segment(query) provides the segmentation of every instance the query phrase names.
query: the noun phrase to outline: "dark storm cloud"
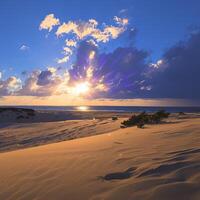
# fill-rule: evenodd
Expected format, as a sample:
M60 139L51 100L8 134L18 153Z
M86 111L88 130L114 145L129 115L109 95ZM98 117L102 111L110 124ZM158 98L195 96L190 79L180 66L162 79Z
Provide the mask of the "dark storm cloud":
M103 83L109 88L108 91L98 92L95 97L118 98L124 98L139 97L141 92L140 88L143 85L145 77L145 71L148 70L148 65L146 62L146 58L148 57L148 53L145 51L139 50L135 48L129 47L122 48L122 47L118 48L110 53L99 53L96 46L90 43L86 42L82 42L79 47L77 55L77 59L76 63L73 67L73 69L69 70L70 78L70 83L81 79L86 80L86 72L87 66L92 65L94 68L93 77L92 81L96 83L99 80L103 78ZM91 50L96 52L94 60L91 62L88 57Z
M164 67L164 70L157 72L154 76L152 80L152 86L153 88L150 94L150 97L169 98L181 98L200 99L200 30L190 35L189 39L185 42L181 42L172 47L166 51L163 57L164 64L159 67Z
M110 53L99 53L96 47L86 42L83 42L78 49L77 60L72 70L69 71L72 82L77 81L80 77L84 80L86 76L85 69L90 64L88 57L90 51L92 50L96 52L96 56L93 62L94 68L94 73L93 75L94 79L98 80L104 77L103 82L110 90L96 93L96 97L109 98L165 98L179 98L196 99L200 98L200 32L198 31L192 33L185 42L180 42L166 51L160 61L152 66L147 61L149 54L145 51L130 47L118 48Z
M58 86L66 80L63 79L59 76L47 69L48 70L40 71L34 71L28 75L21 89L16 93L17 95L30 96L42 96L40 97L46 96L50 96L54 94L55 94L56 91Z
M70 82L72 83L79 80L84 79L85 79L86 75L86 66L87 68L90 64L94 64L95 63L90 63L89 55L91 51L95 51L93 52L97 53L97 48L93 43L86 41L82 41L84 42L81 42L77 51L76 60L74 65L72 69L69 70L70 78Z
M99 68L97 75L104 75L104 83L109 86L109 90L107 94L104 95L107 97L114 98L118 98L122 97L123 98L138 97L140 93L140 86L142 82L145 77L145 72L149 66L146 63L146 59L149 53L134 48L128 47L130 48L117 48L114 52L107 54L103 54L99 55L97 65Z
M42 71L38 76L38 78L37 85L41 85L41 86L49 84L51 81L52 72L48 70L44 71Z

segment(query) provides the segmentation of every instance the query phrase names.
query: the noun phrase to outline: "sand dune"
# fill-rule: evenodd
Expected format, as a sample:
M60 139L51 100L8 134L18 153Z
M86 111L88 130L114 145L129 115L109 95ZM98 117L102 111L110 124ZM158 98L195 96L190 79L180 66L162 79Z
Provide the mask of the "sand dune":
M86 137L32 148L2 153L0 155L0 199L4 200L21 200L25 199L50 200L64 199L75 200L98 200L107 199L120 200L124 199L151 200L169 200L173 199L180 200L200 200L200 118L195 119L181 119L160 125L150 125L143 129L139 129L135 127L124 129L115 128L118 122L110 123L110 130L106 126L107 133L90 137ZM76 126L80 123L83 127L87 125L90 126L90 122L86 121L82 122L78 122ZM65 123L74 123L73 122L60 122L60 131ZM41 127L41 131L48 128L49 124L46 124ZM106 129L100 125L96 125L101 129ZM90 131L97 131L98 127ZM39 130L37 123L35 129ZM53 130L53 124L49 131ZM54 129L58 129L58 123ZM15 130L19 129L14 125Z
M14 150L19 149L51 143L74 139L83 137L87 137L93 135L101 134L119 129L121 121L124 119L122 117L120 120L114 121L111 119L106 119L84 120L71 120L56 122L34 123L19 123L10 125L0 129L0 141L1 139L0 148L0 152Z
M109 116L110 118L114 115L127 117L131 114L126 112L125 113L121 112L107 111L106 112L100 111L66 111L46 110L36 110L19 108L9 107L8 108L0 107L0 127L8 126L9 125L15 123L31 123L52 122L70 120L75 120L90 119L90 120L94 118L99 119L107 119Z

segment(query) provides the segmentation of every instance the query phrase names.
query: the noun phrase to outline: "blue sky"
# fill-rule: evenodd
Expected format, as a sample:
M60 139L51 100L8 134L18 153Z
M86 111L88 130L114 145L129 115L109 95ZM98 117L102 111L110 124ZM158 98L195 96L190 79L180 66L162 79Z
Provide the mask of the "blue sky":
M147 1L145 0L117 0L119 1L111 0L93 1L89 0L69 1L64 0L42 1L10 0L2 0L0 3L0 24L1 28L0 47L0 62L1 69L10 67L14 68L16 74L24 70L39 67L43 67L47 65L54 65L54 59L58 56L58 52L60 47L59 41L44 39L44 33L39 31L38 28L41 21L47 14L51 13L63 20L76 20L80 19L85 20L93 18L101 22L108 22L123 9L128 9L125 13L130 19L131 24L138 29L138 34L136 40L136 44L139 48L143 48L152 51L152 59L156 60L161 56L164 50L185 37L188 29L192 26L198 26L200 22L200 14L199 10L200 6L200 1L196 0L189 1L175 0L162 1L158 0ZM30 47L30 52L22 52L18 49L23 43Z
M180 40L187 40L188 34L194 29L200 25L200 1L196 0L185 1L179 0L170 0L166 1L154 0L149 1L145 0L103 0L99 1L95 0L44 0L40 1L36 0L2 0L0 3L0 24L1 28L0 47L0 70L3 74L4 79L14 76L18 76L23 80L21 72L26 71L30 73L34 70L38 69L43 70L51 66L57 67L62 66L68 68L75 60L77 55L73 55L71 60L67 63L59 65L56 60L61 57L61 51L65 38L59 38L55 35L56 27L49 34L47 30L39 30L40 24L48 14L54 14L55 18L59 18L61 24L70 20L75 21L81 20L86 21L90 19L94 19L100 24L104 23L113 25L113 17L118 16L129 20L128 28L138 30L134 40L134 47L149 52L149 57L146 59L150 62L155 63L163 57L163 54ZM118 47L125 47L128 42L127 33L125 32L119 36L119 37L99 46L99 52L112 52ZM25 50L19 50L22 45L26 46Z

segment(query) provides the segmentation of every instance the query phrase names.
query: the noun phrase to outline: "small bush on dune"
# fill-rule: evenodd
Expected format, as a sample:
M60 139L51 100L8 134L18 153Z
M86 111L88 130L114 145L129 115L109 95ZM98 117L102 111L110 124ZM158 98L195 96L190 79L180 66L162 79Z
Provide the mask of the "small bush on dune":
M169 114L170 113L168 113L163 110L161 110L153 114L148 114L145 112L139 113L141 114L131 116L128 120L126 120L121 123L123 127L124 129L124 127L137 126L139 128L143 128L145 124L151 124L160 123L164 118L168 118Z
M114 121L119 119L118 118L117 116L112 116L112 120Z
M161 110L155 113L150 116L152 118L151 121L153 123L160 123L164 118L168 118L169 117L169 113L168 113L163 110Z
M182 112L177 113L180 115L186 115L184 114L186 113Z
M147 123L148 119L147 114L144 112L140 113L139 115L135 115L131 116L128 120L123 121L122 124L124 127L128 127L137 125L143 123Z
M137 128L144 128L144 125L146 125L142 122L141 122L137 124Z

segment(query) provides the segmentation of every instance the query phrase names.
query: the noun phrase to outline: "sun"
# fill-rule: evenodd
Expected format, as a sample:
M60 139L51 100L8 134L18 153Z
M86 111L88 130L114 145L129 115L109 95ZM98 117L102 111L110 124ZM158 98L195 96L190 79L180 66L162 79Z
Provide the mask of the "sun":
M90 87L89 88L89 83L87 82L81 82L83 83L78 83L74 86L73 91L73 93L79 96L80 95L86 94L89 93Z

